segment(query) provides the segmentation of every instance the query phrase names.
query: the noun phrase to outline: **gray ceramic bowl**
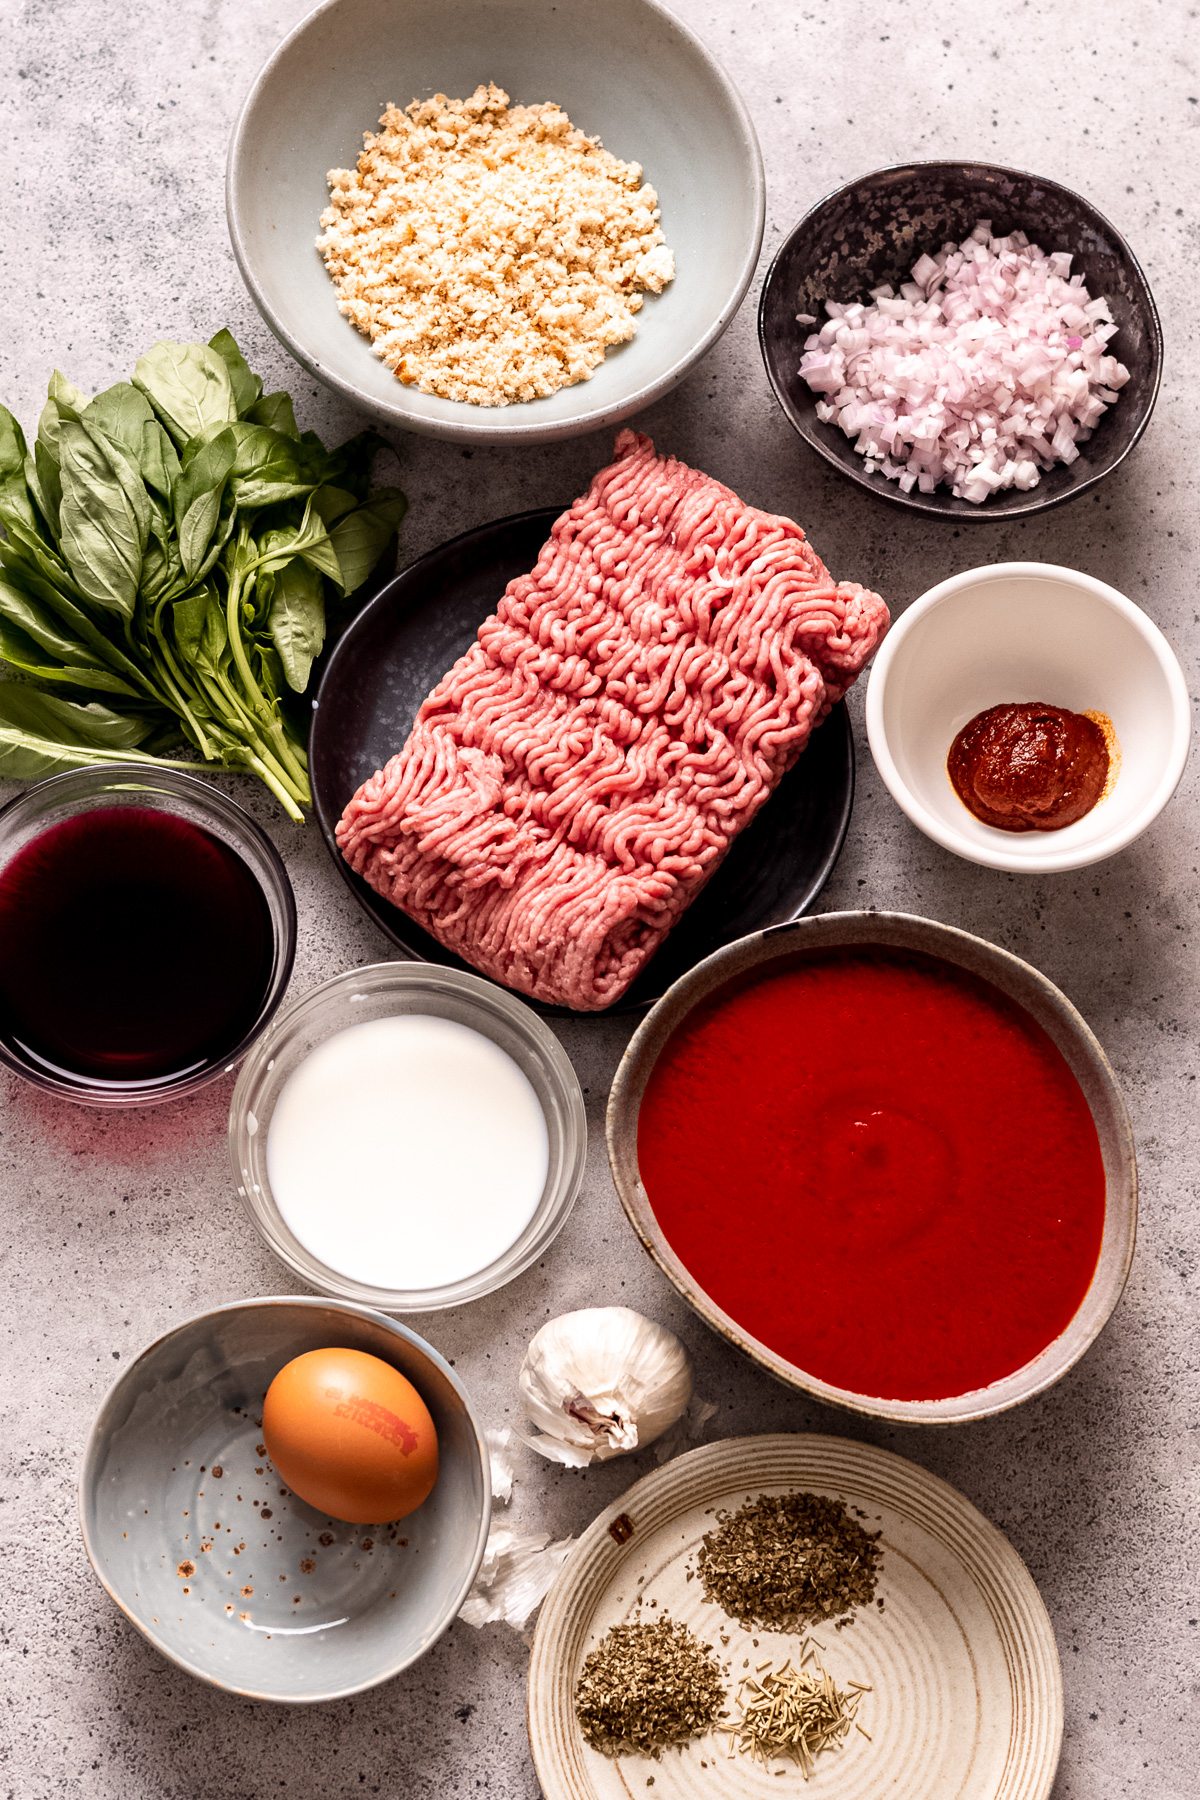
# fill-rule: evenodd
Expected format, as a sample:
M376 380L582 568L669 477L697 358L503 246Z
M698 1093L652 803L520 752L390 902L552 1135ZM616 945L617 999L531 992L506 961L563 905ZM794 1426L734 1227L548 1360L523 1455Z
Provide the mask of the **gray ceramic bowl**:
M436 1641L458 1613L481 1562L489 1528L490 1482L487 1450L461 1382L437 1352L403 1325L364 1308L331 1300L286 1297L243 1301L197 1316L151 1344L122 1374L102 1404L89 1436L80 1477L80 1516L85 1545L94 1569L116 1605L166 1657L202 1680L252 1699L292 1702L334 1700L376 1685L408 1667ZM308 1350L334 1346L359 1349L391 1363L416 1386L434 1418L439 1444L439 1478L428 1501L398 1525L371 1528L330 1520L285 1490L260 1450L262 1397L279 1367Z
M895 913L848 912L820 915L744 938L711 956L677 981L652 1009L634 1035L614 1079L606 1117L610 1166L623 1206L644 1248L692 1307L717 1332L786 1384L856 1413L907 1423L951 1424L970 1421L1003 1411L1045 1390L1064 1375L1092 1344L1118 1302L1130 1269L1136 1233L1137 1185L1133 1139L1121 1091L1100 1045L1071 1002L1039 972L1019 958L971 934L918 917ZM672 1034L701 1001L734 977L806 951L846 946L886 946L923 953L970 971L1019 1003L1052 1039L1078 1081L1095 1121L1106 1178L1106 1214L1100 1256L1090 1287L1070 1324L1031 1363L983 1389L941 1400L895 1401L866 1396L825 1383L753 1339L701 1289L662 1233L639 1176L636 1127L642 1098L656 1060Z
M826 195L800 222L780 246L763 285L759 311L760 348L777 401L800 436L825 459L871 493L913 511L953 521L992 522L1036 513L1086 492L1119 465L1139 441L1149 421L1162 379L1163 339L1156 307L1145 276L1125 239L1089 202L1060 184L1022 171L983 163L929 162L883 167ZM797 373L805 340L816 327L797 323L798 312L825 320L824 302L864 299L872 287L905 279L922 251L936 252L949 238L960 243L981 219L990 219L997 235L1021 229L1048 254L1062 249L1073 253L1072 273L1084 273L1092 297L1107 296L1118 331L1109 348L1129 369L1131 378L1071 465L1057 464L1030 491L1004 490L978 505L955 497L947 487L904 495L895 481L864 473L864 461L840 427L816 418L816 396Z
M227 209L234 252L250 292L268 324L299 363L346 398L388 424L468 443L536 442L568 438L622 421L672 388L723 333L739 306L755 269L763 231L765 187L757 139L746 108L723 70L698 39L656 0L556 0L327 0L286 38L256 79L234 129L228 164ZM486 410L405 388L337 309L335 293L314 243L328 195L326 175L331 167L353 167L385 104L443 92L461 98L491 79L522 104L555 99L578 126L623 160L638 161L658 193L667 242L675 253L677 276L661 296L646 296L633 341L610 352L590 380L533 402Z

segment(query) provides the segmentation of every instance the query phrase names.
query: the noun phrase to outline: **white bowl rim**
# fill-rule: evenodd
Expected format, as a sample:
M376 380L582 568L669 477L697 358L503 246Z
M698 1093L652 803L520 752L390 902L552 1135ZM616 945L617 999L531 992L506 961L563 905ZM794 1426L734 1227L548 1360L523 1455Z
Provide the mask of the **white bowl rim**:
M452 1365L425 1339L402 1322L374 1308L337 1298L312 1295L275 1295L236 1300L196 1312L153 1337L111 1382L96 1409L80 1459L76 1488L76 1512L86 1554L95 1575L123 1616L169 1661L207 1685L245 1699L288 1705L314 1705L347 1698L387 1682L417 1661L450 1628L473 1585L484 1554L491 1525L492 1499L490 1453L464 1384ZM114 1397L145 1358L183 1330L221 1314L284 1305L315 1309L330 1308L384 1325L425 1353L459 1396L474 1434L482 1472L484 1500L470 1569L440 1627L425 1643L375 1676L352 1686L314 1695L294 1696L235 1687L175 1651L132 1611L103 1572L88 1526L87 1494L92 1465L102 1446L101 1423Z
M1184 773L1191 741L1191 706L1186 680L1176 654L1162 631L1136 603L1102 580L1063 565L1030 561L991 564L966 570L939 583L912 603L891 627L873 663L867 687L865 707L868 740L876 768L893 798L914 824L941 846L976 864L1014 874L1058 873L1082 868L1120 852L1145 831L1171 799ZM890 749L884 719L885 686L891 666L912 626L968 588L1006 579L1036 579L1073 585L1123 617L1144 641L1164 675L1171 701L1172 725L1170 754L1151 795L1132 819L1086 844L1063 850L1048 843L1015 860L1007 842L979 845L947 825L922 803L903 780ZM1007 840L1010 835L996 830L995 838Z
M659 376L616 403L590 408L570 418L549 424L535 420L503 426L488 422L497 409L479 409L480 420L449 417L444 421L419 418L368 395L311 354L278 319L255 273L243 236L237 193L242 163L244 134L253 108L279 61L320 15L342 4L344 0L321 0L285 36L258 71L237 115L229 141L225 186L227 223L236 263L254 304L274 335L303 368L358 409L415 434L468 444L524 444L563 441L610 427L640 412L671 391L723 335L742 305L758 265L765 227L766 183L761 148L750 111L722 63L682 18L659 0L638 0L647 10L658 15L688 43L727 95L750 154L752 189L746 198L753 220L751 239L729 297L706 331Z

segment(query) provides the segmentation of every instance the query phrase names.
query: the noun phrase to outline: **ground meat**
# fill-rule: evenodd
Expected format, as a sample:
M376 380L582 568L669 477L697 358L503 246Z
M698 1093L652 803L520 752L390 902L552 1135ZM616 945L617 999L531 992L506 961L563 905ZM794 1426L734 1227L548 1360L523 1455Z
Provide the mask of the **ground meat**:
M556 523L532 573L511 583L494 616L422 706L405 747L353 795L338 826L338 842L350 866L436 938L486 974L532 997L581 1010L602 1010L621 996L800 753L811 732L856 678L888 626L883 600L853 583L836 584L795 523L745 505L724 485L655 451L650 439L625 430L617 440L616 459Z

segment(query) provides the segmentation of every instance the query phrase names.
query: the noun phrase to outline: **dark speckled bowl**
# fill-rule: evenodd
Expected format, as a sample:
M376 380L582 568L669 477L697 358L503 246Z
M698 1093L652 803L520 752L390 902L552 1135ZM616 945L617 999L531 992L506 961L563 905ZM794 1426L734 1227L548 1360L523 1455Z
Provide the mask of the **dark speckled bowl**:
M801 220L779 249L763 286L759 314L760 347L775 395L794 428L821 456L871 492L912 511L953 520L992 521L1037 513L1086 492L1122 462L1140 439L1150 419L1161 381L1163 350L1161 325L1147 280L1125 240L1093 206L1061 185L1024 172L985 164L933 161L879 169L832 192ZM865 473L863 461L839 426L818 421L815 396L797 373L805 339L816 328L796 322L797 312L825 319L823 302L862 299L877 285L904 280L922 252L936 253L947 240L962 241L985 218L999 236L1020 228L1048 254L1065 249L1073 254L1072 273L1083 273L1092 297L1107 296L1118 331L1110 347L1130 371L1130 380L1073 463L1043 473L1037 486L1028 491L1004 490L978 505L954 498L947 488L904 494L894 481Z

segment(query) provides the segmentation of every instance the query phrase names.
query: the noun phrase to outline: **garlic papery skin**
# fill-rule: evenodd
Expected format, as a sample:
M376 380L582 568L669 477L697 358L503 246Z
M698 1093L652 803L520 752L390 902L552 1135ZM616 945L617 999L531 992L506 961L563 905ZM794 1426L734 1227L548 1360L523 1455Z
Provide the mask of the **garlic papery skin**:
M691 1363L680 1341L666 1328L625 1307L585 1308L556 1318L543 1325L531 1342L517 1380L526 1421L539 1429L520 1433L527 1444L549 1460L578 1468L650 1444L685 1413L693 1388Z

